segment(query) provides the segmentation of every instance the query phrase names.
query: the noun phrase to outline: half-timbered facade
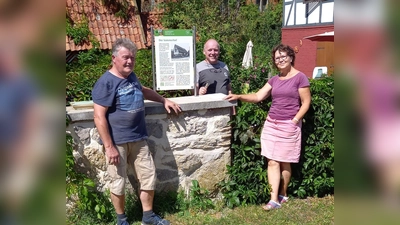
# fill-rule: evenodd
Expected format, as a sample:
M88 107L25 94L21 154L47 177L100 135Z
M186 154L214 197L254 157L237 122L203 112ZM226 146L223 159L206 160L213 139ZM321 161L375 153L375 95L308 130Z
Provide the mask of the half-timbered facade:
M308 36L334 31L334 0L283 0L283 13L282 36L282 43L287 44L294 48L297 54L296 57L295 67L306 74L309 77L313 77L313 72L315 67L326 67L328 75L334 74L334 58L333 49L334 45L332 41L313 41L303 38Z

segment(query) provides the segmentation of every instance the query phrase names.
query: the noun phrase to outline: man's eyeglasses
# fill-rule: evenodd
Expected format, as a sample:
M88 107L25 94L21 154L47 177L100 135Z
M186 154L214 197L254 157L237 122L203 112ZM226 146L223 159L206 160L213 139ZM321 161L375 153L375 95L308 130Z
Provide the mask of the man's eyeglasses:
M288 56L286 55L287 56L283 56L277 57L275 58L275 62L280 62L280 60L286 60Z

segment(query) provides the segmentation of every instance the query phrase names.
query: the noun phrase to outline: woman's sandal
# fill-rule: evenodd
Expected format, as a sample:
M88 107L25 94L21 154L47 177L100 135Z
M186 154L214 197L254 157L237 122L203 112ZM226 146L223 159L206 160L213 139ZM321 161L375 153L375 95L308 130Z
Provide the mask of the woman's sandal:
M281 208L281 204L278 203L274 201L270 200L267 204L262 207L264 211L265 210L268 211L274 209Z
M289 197L281 195L278 195L278 200L280 204L288 202L289 198Z

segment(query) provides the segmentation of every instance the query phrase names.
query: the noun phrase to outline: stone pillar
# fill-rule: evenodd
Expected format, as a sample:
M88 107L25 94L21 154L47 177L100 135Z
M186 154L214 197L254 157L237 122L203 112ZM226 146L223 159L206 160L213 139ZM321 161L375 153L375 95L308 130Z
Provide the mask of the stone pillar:
M148 143L154 158L157 172L157 191L177 191L181 189L188 191L192 180L198 180L201 187L214 192L218 183L226 178L226 167L231 161L230 142L231 138L230 115L231 108L237 104L222 100L225 95L221 94L213 94L209 95L170 98L181 106L182 111L179 115L173 114L167 114L162 104L150 101L145 101L146 109L146 122L149 136ZM88 102L89 106L83 109L68 107L67 112L71 119L71 123L67 128L74 138L76 144L74 154L78 166L77 169L96 179L100 190L105 190L109 182L109 178L106 171L105 156L102 151L102 147L98 142L100 137L94 125L93 116L93 109ZM128 177L132 186L128 185L128 190L133 191L136 185L132 170L128 170Z

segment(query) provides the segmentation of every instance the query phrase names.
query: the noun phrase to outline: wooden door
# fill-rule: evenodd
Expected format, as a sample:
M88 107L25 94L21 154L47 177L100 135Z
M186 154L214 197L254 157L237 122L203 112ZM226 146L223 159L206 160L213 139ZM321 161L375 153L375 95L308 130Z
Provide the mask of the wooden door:
M317 42L317 52L316 67L322 66L326 66L328 70L328 75L332 75L334 72L334 42Z

